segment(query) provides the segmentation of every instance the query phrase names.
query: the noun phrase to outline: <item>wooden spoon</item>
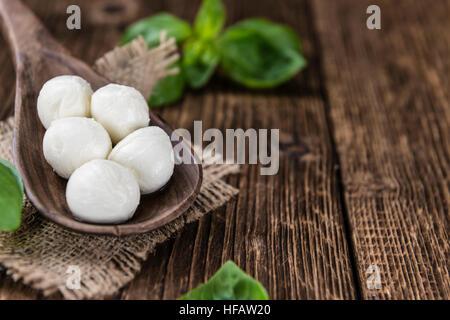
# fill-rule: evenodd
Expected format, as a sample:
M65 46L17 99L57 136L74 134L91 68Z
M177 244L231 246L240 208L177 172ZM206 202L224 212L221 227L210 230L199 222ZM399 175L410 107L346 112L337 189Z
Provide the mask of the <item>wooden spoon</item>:
M191 152L191 164L176 165L173 176L164 190L152 195L142 197L139 207L133 218L127 222L119 225L100 225L84 223L74 219L65 199L66 181L55 174L44 158L42 148L43 137L45 130L38 118L36 104L38 94L43 84L52 77L69 74L78 75L87 80L92 86L94 90L107 84L107 80L97 74L83 62L71 56L65 48L53 39L34 14L18 0L0 0L0 16L4 33L7 38L14 57L16 73L15 121L14 129L13 150L14 162L23 180L27 196L43 216L59 224L74 230L87 233L119 235L142 233L162 226L175 219L188 209L200 190L202 175L201 165L195 163ZM159 126L171 136L172 130L165 122L150 112L150 124Z

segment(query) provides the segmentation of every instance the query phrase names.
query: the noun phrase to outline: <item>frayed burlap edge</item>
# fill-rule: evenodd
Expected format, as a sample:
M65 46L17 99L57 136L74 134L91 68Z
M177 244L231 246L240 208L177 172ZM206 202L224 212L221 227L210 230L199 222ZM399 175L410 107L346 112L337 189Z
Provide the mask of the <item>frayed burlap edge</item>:
M199 195L185 214L163 227L144 234L118 237L80 234L61 227L41 217L31 203L25 198L22 224L18 231L10 233L0 232L0 266L6 269L6 273L16 281L20 280L34 288L40 290L47 296L59 291L66 299L80 299L99 298L112 295L132 280L140 270L143 262L154 251L156 246L171 237L186 224L197 220L211 211L223 205L238 193L237 189L225 183L221 178L227 175L239 172L239 165L214 164L216 157L203 156L203 172L204 178ZM134 73L134 70L141 68L143 63L149 70L162 61L163 69L159 68L158 79L168 74L173 74L176 70L165 70L174 60L173 43L166 44L165 53L155 58L155 51L144 49L142 38L138 39L124 48L116 49L97 61L96 68L112 81L137 87L140 86L131 80L134 76L152 87L157 82L152 79L143 81L140 77L145 73ZM0 157L12 161L11 153L13 118L0 122ZM133 55L132 63L122 64L123 55ZM80 288L74 288L76 277L76 270L80 270ZM150 60L141 56L153 56ZM166 39L162 34L163 47ZM110 72L111 68L115 68L117 72ZM152 66L148 67L149 62Z
M166 32L162 31L160 39L160 45L149 50L142 36L139 37L125 46L117 47L97 60L94 65L94 69L108 79L114 82L134 87L140 91L144 97L149 98L152 90L158 81L166 76L178 73L179 71L177 67L167 68L180 58L179 56L174 38L166 39Z

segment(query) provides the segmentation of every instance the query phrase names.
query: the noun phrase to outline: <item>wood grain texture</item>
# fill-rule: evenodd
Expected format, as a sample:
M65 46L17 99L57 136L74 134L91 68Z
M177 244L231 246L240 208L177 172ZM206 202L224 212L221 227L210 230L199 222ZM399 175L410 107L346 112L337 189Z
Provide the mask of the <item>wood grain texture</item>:
M40 295L39 292L19 282L16 282L5 274L4 272L0 272L0 300L30 300L39 299Z
M450 196L449 190L450 160L449 56L450 52L449 19L450 5L449 1L377 1L382 13L382 31L369 31L365 26L365 10L371 1L336 1L316 0L314 4L314 20L320 35L324 77L329 106L341 168L347 209L363 299L450 299L448 223ZM366 271L371 265L377 266L381 273L381 290L370 290L365 282L369 275Z
M0 0L0 16L4 33L8 40L14 60L16 72L16 87L13 149L14 163L23 181L27 196L45 217L63 226L80 232L100 234L121 235L143 233L160 227L174 220L187 210L199 193L202 179L201 164L195 164L194 155L190 154L189 162L177 165L170 180L163 190L141 197L140 205L131 219L121 224L92 224L81 222L74 218L66 202L66 180L57 176L43 157L42 142L45 131L37 115L36 103L40 89L44 83L55 76L72 74L80 76L90 83L94 90L106 85L108 81L96 73L82 61L75 58L51 36L30 9L17 0ZM173 131L170 126L150 111L150 121L152 125L160 127L171 137Z

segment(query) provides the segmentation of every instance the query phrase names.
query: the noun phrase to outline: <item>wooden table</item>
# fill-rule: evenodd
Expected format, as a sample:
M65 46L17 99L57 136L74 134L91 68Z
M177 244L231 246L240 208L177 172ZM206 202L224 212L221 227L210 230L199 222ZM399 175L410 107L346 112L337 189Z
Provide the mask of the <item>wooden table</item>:
M280 128L281 149L280 170L276 176L260 176L258 166L243 166L240 176L230 177L227 181L240 188L240 195L224 207L188 226L173 239L160 246L144 265L142 272L113 299L169 299L177 297L206 280L228 259L232 259L247 272L262 282L272 299L450 299L449 265L450 139L449 75L450 71L450 4L449 0L419 1L383 1L321 0L299 1L226 1L229 24L250 16L262 16L289 24L300 34L309 64L307 69L288 83L274 90L253 92L234 85L218 74L205 89L189 92L183 101L160 110L162 115L173 127L193 128L193 120L203 120L203 128ZM193 21L199 1L130 1L35 1L27 1L56 37L77 56L90 63L114 46L125 26L136 19L161 11L169 11L188 20ZM0 41L0 83L1 119L11 114L14 100L14 71L5 43ZM43 298L40 293L13 281L3 273L0 277L0 299ZM68 31L65 26L66 8L69 3L78 3L82 10L82 30ZM368 30L366 26L366 9L371 3L381 6L382 30ZM380 271L381 289L367 286L367 280Z

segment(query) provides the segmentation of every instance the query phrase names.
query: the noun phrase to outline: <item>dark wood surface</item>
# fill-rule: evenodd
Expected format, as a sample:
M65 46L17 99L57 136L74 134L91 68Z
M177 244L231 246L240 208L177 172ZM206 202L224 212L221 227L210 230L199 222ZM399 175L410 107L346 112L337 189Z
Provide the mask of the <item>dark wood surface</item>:
M14 111L15 116L13 149L14 163L23 181L27 196L45 217L57 223L76 231L97 234L124 235L141 233L156 229L176 219L190 207L200 191L202 176L201 165L195 163L194 155L189 153L190 161L176 166L169 184L162 191L142 197L139 207L131 220L118 225L107 225L91 224L79 221L74 218L66 201L66 188L67 180L59 178L43 157L42 142L45 130L37 114L36 103L40 89L47 80L56 76L72 74L77 75L88 81L94 91L110 82L96 73L88 65L70 55L68 51L58 43L54 39L29 8L20 1L14 0L0 0L0 13L3 23L3 30L9 40L16 71L16 95ZM174 131L169 125L150 111L150 120L152 125L161 127L170 137Z
M145 299L175 298L209 278L226 260L231 259L247 272L262 282L272 299L448 299L450 295L448 264L448 238L450 131L449 84L450 22L448 18L449 4L448 0L424 1L376 1L382 9L382 31L369 31L365 25L367 1L290 0L286 1L226 1L228 24L250 16L263 16L291 25L302 38L309 65L305 71L282 87L262 92L252 92L234 85L218 74L205 89L189 92L183 101L160 111L162 115L172 127L193 128L193 120L203 120L203 128L281 128L281 156L279 174L271 177L260 176L258 166L244 166L240 175L228 178L228 182L240 188L239 196L211 214L188 226L173 239L162 245L146 262L137 277L114 298ZM135 19L163 10L168 11L192 21L199 1L109 1L126 5L122 12L104 10L107 1L71 1L81 5L84 18L81 31L68 31L65 27L67 1L36 1L27 1L56 37L78 57L90 64L117 43L124 26ZM12 114L14 73L8 51L2 44L0 80L1 117ZM0 278L0 299L23 298L43 298L40 293L13 281L3 274ZM381 285L380 290L370 290L366 283L370 265L380 269ZM106 12L114 12L110 19Z
M321 52L324 74L324 84L328 98L335 142L341 165L343 191L352 233L351 238L355 251L357 270L360 279L366 279L366 269L375 264L380 268L383 285L380 290L368 290L366 286L361 286L363 299L375 295L379 298L421 298L436 299L450 296L448 265L449 252L448 225L450 161L449 55L450 42L449 1L381 1L384 32L366 32L356 18L372 1L331 1L321 0L314 3L316 25L321 38Z

